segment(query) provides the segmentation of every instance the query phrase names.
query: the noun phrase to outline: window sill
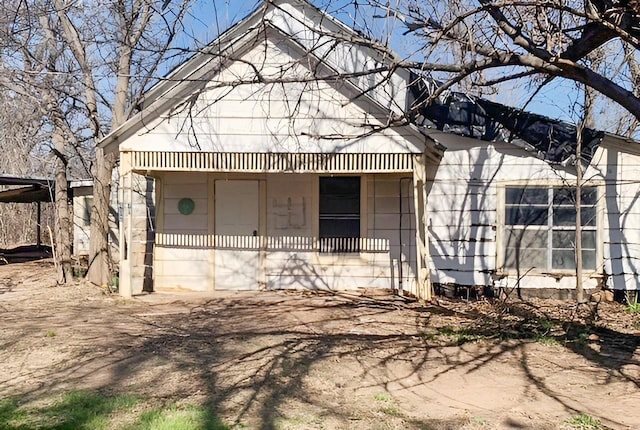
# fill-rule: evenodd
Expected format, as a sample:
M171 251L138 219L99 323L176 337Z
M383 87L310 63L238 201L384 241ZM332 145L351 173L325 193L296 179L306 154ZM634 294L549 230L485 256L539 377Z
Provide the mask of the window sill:
M523 269L519 272L510 268L510 270L496 271L496 278L501 278L515 276L521 276L525 277L527 276L550 277L557 279L561 279L567 277L576 277L576 271L540 271ZM584 270L583 275L589 278L595 279L603 277L603 274L594 269Z

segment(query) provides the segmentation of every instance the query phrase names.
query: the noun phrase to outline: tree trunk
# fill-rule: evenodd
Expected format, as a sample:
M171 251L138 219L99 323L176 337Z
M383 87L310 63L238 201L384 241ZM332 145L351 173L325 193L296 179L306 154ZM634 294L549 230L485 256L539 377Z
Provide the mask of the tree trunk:
M92 222L90 228L90 248L89 252L90 258L87 276L88 280L93 283L99 285L105 285L111 283L111 275L113 264L110 251L109 242L109 217L111 186L112 173L115 163L116 157L116 153L105 154L101 148L96 148L96 165L94 173L93 200L93 205L91 215Z
M56 211L55 236L56 255L59 260L58 271L58 283L63 284L71 280L73 275L72 271L71 256L72 251L71 236L71 223L70 208L68 197L67 162L65 154L65 140L64 136L60 131L56 129L53 135L53 140L56 158L55 167L55 207Z

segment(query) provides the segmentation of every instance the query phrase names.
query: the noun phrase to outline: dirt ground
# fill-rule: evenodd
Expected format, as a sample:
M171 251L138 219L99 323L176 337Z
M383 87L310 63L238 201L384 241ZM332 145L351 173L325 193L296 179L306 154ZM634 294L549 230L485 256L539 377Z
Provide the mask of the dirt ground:
M255 292L173 295L153 294L128 301L82 282L56 288L50 261L0 265L0 398L19 398L21 403L45 402L55 394L76 390L91 390L107 395L126 393L141 396L153 403L206 405L231 428L268 429L398 429L571 428L571 419L583 413L598 420L604 428L640 428L640 317L618 304L600 303L598 320L590 322L588 311L577 315L571 303L542 300L506 303L485 301L469 302L446 300L426 306L394 296L292 292Z

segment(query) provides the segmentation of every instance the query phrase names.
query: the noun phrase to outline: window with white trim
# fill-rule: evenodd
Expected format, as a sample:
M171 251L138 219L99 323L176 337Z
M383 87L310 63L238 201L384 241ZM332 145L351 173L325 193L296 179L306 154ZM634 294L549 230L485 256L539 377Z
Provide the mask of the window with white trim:
M508 186L505 189L505 211L503 233L504 265L506 269L528 270L533 268L538 272L560 272L575 271L576 187ZM596 187L583 187L581 193L582 259L583 270L595 270L597 262L597 207L598 193Z
M319 177L319 224L320 252L360 252L360 177L354 176L347 176L343 177Z

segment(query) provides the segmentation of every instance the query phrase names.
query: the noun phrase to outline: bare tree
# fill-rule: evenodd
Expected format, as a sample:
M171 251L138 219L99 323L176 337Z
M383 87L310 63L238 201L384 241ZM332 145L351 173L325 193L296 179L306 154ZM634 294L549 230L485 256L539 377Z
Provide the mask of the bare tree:
M640 119L640 99L634 95L635 81L627 71L620 73L629 57L636 58L640 47L640 3L633 1L603 0L567 1L520 1L460 0L448 2L430 1L419 2L409 0L398 2L397 8L372 0L372 5L385 11L383 17L397 21L404 28L404 37L414 37L416 47L406 65L430 73L439 73L442 83L431 96L431 100L462 82L471 80L475 87L493 86L516 80L546 84L556 78L564 78L586 85L621 105L635 117ZM588 54L605 45L610 48L609 63L616 63L620 67L593 68L587 60ZM628 48L625 56L623 50L623 46Z
M56 192L59 248L65 265L61 281L69 277L70 246L69 235L61 233L70 229L71 217L67 203L67 177L70 161L89 170L93 165L94 191L91 230L89 279L96 284L107 284L111 278L110 249L108 245L110 189L117 154L103 154L101 149L95 149L93 164L82 158L87 155L86 146L98 142L105 133L118 127L129 117L144 88L161 66L183 17L188 1L173 6L154 0L94 2L78 2L66 0L51 0L42 2L20 2L14 5L3 4L1 19L5 53L9 59L2 66L5 86L25 97L40 101L41 114L46 121L52 153L56 156Z
M82 95L89 129L94 142L98 142L105 133L118 127L128 119L146 84L154 76L172 42L186 8L186 2L175 7L163 9L158 1L148 0L130 2L115 0L88 8L67 0L52 0L59 21L61 37L71 53L78 67L82 82ZM112 173L116 160L116 154L104 154L101 148L97 148L95 154L94 177L94 194L91 218L90 250L88 278L92 283L103 284L110 282L112 266L108 239L109 231L109 210ZM100 73L113 73L114 79L100 82ZM96 26L95 17L96 12L104 21Z

